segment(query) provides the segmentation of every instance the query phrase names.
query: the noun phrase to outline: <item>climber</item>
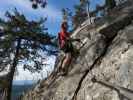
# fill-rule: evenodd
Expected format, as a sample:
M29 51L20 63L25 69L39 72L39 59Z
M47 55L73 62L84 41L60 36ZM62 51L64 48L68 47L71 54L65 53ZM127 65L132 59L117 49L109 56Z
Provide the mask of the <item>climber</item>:
M60 71L63 72L64 75L67 74L67 70L71 62L72 58L73 46L71 42L70 41L70 33L67 32L68 26L67 22L63 22L61 25L61 32L58 33L59 46L61 50L65 53L65 57L63 61L61 66L60 67Z

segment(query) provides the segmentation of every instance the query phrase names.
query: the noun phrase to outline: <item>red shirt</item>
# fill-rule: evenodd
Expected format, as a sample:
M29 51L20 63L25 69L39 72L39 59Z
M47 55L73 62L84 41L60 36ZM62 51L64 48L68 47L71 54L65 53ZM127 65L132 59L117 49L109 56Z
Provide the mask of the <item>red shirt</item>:
M69 36L70 36L68 32L61 32L59 33L60 37L61 40L67 40L65 39L69 38Z
M59 32L59 43L61 48L64 46L66 39L70 37L70 34L67 32Z

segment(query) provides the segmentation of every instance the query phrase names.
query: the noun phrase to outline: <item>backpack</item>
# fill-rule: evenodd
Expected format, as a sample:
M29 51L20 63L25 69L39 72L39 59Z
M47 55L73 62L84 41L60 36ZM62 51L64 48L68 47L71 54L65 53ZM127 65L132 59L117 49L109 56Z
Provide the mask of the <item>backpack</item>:
M72 51L72 46L73 48L71 41L69 40L65 40L65 42L62 46L62 42L61 37L59 32L58 35L58 45L61 50L66 51L66 49L71 49Z

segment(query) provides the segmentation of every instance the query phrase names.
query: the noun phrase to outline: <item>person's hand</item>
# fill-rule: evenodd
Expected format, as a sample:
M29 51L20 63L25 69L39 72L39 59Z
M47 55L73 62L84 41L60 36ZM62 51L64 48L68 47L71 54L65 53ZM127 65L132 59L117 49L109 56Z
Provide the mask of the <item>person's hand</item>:
M71 41L71 39L72 38L68 37L67 36L66 41Z
M79 42L81 42L81 40L79 39L75 39Z

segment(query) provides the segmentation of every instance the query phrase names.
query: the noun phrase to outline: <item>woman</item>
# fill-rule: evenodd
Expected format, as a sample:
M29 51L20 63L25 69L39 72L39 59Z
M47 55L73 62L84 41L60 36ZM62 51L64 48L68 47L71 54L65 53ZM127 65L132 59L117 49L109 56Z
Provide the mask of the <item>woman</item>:
M71 42L70 41L70 33L67 32L68 26L67 22L63 22L61 25L61 30L58 34L59 42L60 49L65 53L65 57L62 64L61 69L63 71L64 75L67 74L66 68L67 70L71 62L72 56L73 47Z

